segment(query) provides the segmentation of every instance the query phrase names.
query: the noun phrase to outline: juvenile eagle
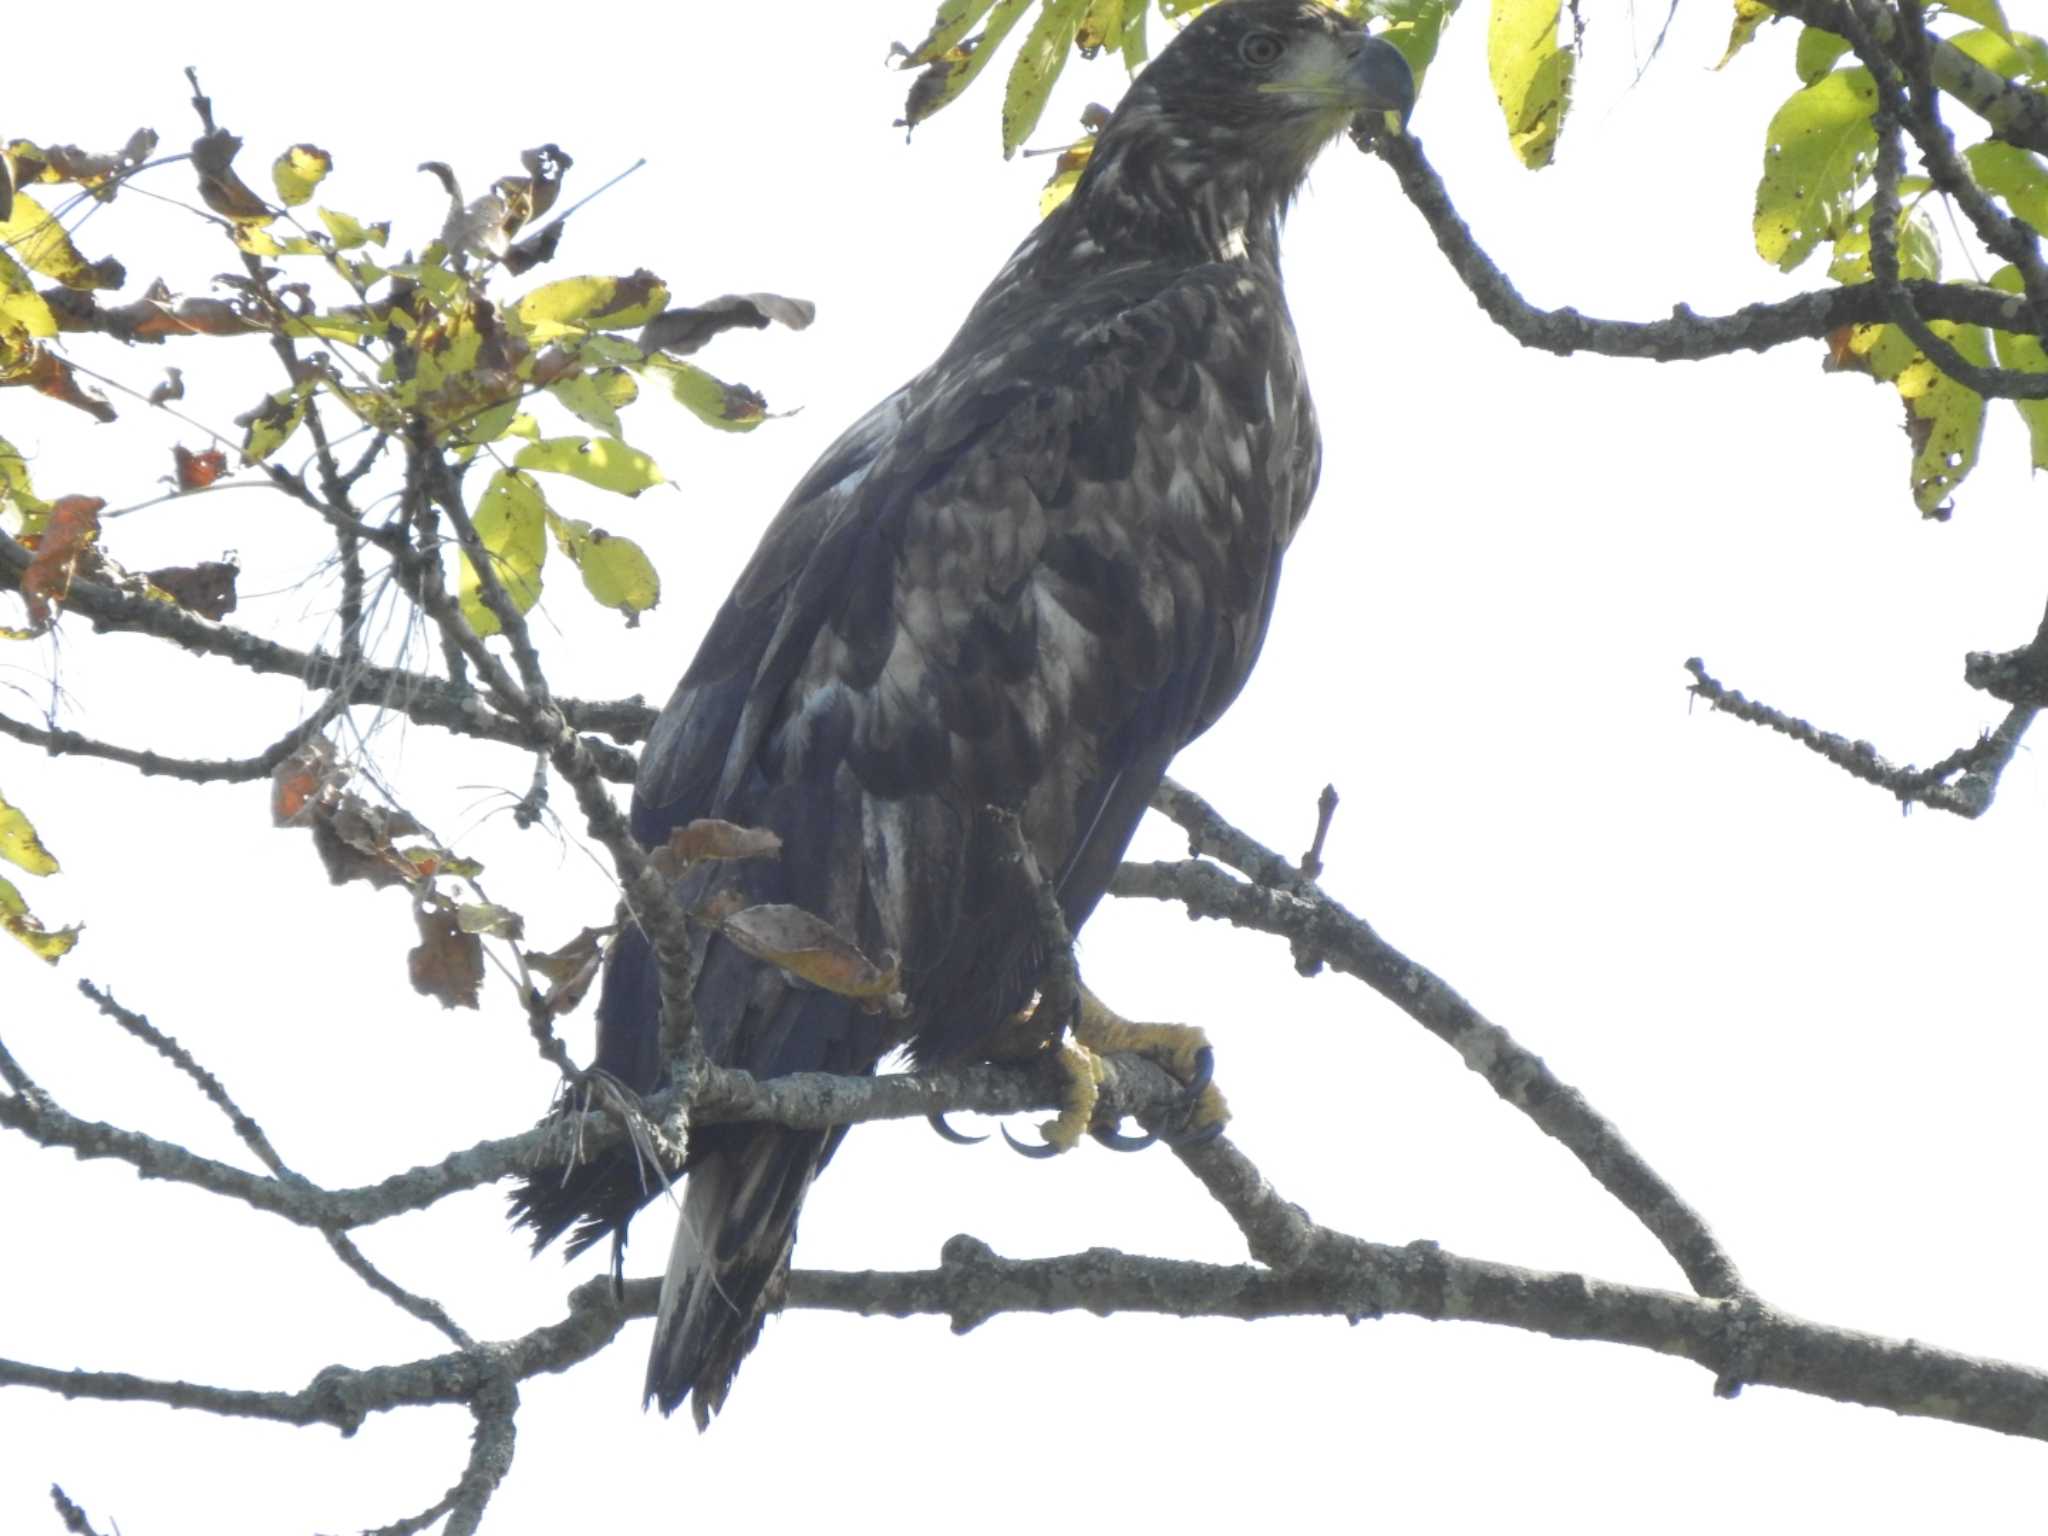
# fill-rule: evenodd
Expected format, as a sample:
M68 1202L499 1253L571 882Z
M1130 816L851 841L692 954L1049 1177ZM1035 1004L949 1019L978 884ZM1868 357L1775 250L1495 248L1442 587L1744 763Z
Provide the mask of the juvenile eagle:
M779 833L783 857L698 867L679 884L686 906L726 891L746 903L791 903L826 917L870 953L900 956L909 1020L893 1022L751 958L722 938L701 938L694 1010L709 1059L758 1074L868 1073L902 1036L920 1067L974 1059L1033 992L1043 958L1033 896L992 807L1014 813L1073 930L1092 913L1173 755L1221 716L1251 672L1272 610L1281 558L1317 483L1320 444L1277 264L1279 223L1315 155L1361 111L1408 110L1414 82L1398 51L1312 0L1228 0L1198 17L1141 73L1104 129L1072 198L1024 239L938 360L856 422L795 488L728 598L645 745L631 825L650 848L693 818L715 817ZM782 1288L803 1196L844 1133L725 1123L696 1128L645 1388L667 1413L688 1396L700 1429L716 1411ZM514 1199L541 1247L572 1226L571 1253L625 1229L653 1193L628 1150L536 1173ZM616 945L600 998L597 1066L643 1093L663 1086L656 966L647 939L629 924Z

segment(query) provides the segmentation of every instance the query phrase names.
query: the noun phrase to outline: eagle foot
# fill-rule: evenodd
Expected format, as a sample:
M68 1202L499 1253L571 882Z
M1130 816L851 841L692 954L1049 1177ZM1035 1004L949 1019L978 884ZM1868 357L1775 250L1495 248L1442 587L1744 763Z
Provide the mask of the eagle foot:
M1150 1059L1186 1085L1182 1107L1161 1131L1142 1138L1123 1137L1112 1129L1097 1139L1119 1150L1136 1150L1162 1137L1175 1146L1196 1145L1215 1139L1231 1116L1226 1101L1213 1082L1215 1055L1204 1031L1198 1027L1169 1023L1139 1023L1121 1017L1084 987L1074 1033L1076 1041L1100 1056L1123 1051Z

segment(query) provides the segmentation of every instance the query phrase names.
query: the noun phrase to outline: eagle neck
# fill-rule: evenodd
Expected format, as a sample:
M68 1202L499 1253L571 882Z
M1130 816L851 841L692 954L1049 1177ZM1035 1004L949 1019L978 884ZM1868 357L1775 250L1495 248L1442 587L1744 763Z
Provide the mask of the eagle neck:
M1183 260L1277 263L1279 224L1300 178L1278 175L1253 144L1235 142L1247 135L1214 123L1186 124L1142 104L1127 104L1102 136L1067 211L1075 248L1098 251L1116 260L1165 256Z

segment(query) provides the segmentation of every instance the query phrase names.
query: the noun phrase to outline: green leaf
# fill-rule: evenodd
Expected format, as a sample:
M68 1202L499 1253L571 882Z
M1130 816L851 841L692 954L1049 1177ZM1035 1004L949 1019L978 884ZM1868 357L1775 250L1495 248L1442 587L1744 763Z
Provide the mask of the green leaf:
M1810 85L1830 72L1839 58L1850 49L1848 40L1836 34L1814 26L1802 27L1795 49L1795 70L1802 83Z
M638 615L656 606L660 598L659 574L638 543L583 522L550 513L549 523L559 547L578 567L588 591L602 605L625 614L629 626L637 624Z
M632 497L665 479L651 457L615 438L562 437L538 440L521 449L513 461L520 468L570 475L604 489Z
M637 399L638 385L632 375L622 368L612 367L593 372L574 375L548 387L549 392L578 418L613 437L620 436L622 428L617 412Z
M236 424L246 428L241 451L246 462L260 462L276 452L304 423L311 386L310 382L303 382L268 396L263 404L236 418Z
M1389 24L1381 36L1399 50L1410 67L1419 92L1426 72L1437 53L1444 25L1456 10L1460 0L1383 0L1370 8L1373 13L1387 18Z
M923 42L906 56L905 67L922 67L948 52L990 7L992 0L941 0L932 29Z
M1836 238L1848 228L1854 195L1868 175L1877 143L1871 118L1876 89L1869 72L1860 68L1836 71L1792 95L1778 109L1767 130L1763 172L1757 191L1753 227L1758 254L1788 273L1804 262L1821 240Z
M388 241L391 225L386 221L366 225L349 214L322 207L316 211L338 250L357 249L369 243L382 248Z
M17 538L41 533L48 517L51 505L35 495L25 458L10 442L0 437L0 529Z
M1147 14L1147 0L1127 0L1127 9L1122 31L1120 50L1126 69L1133 74L1144 65L1149 55L1146 32Z
M1926 357L1916 355L1894 381L1908 408L1907 430L1914 447L1911 481L1915 502L1926 516L1944 515L1948 500L1976 465L1985 415L1983 399L1977 393L1939 371ZM1930 330L1947 340L1969 361L1988 366L1991 351L1984 327L1937 320L1929 322Z
M1976 62L2009 80L2039 84L2048 83L2048 46L2040 37L2026 33L2001 32L1987 27L1960 32L1946 40Z
M1094 59L1101 50L1119 48L1121 40L1125 9L1124 0L1087 0L1084 11L1076 27L1075 46L1086 58ZM1138 0L1134 8L1142 13L1144 0Z
M57 873L60 867L57 860L48 852L26 815L0 795L0 858L38 876Z
M1728 41L1723 55L1715 66L1717 70L1724 67L1744 48L1751 42L1763 22L1772 18L1776 13L1762 0L1734 0L1734 16Z
M536 482L528 475L502 470L494 475L471 517L477 537L510 601L522 615L531 609L541 593L541 569L547 554L546 533L547 505ZM481 578L466 550L460 557L458 596L463 615L480 636L500 632L499 618L483 603Z
M55 317L25 271L4 250L0 248L0 334L12 329L24 332L31 337L47 337L55 335L58 329Z
M2048 231L2048 167L2039 156L2013 145L1988 140L1970 147L1963 155L1973 175L1986 191L2005 200L2011 212L2041 231Z
M2048 350L2038 337L2028 333L1994 330L1992 338L1999 365L2007 369L2035 373L2048 373ZM2036 471L2048 470L2048 400L2013 400L2025 424L2029 435L2032 468ZM2024 294L2024 281L2016 267L2007 265L1992 275L1990 285L1997 290L2017 296Z
M53 964L76 944L80 930L77 925L49 932L31 913L16 887L8 880L0 877L0 928L28 947L32 953Z
M1940 240L1931 219L1917 202L1901 208L1896 228L1899 273L1903 279L1938 280L1941 270ZM1875 198L1868 199L1851 214L1846 229L1833 241L1833 255L1827 272L1831 280L1847 285L1869 281L1872 275L1871 245L1869 225ZM1933 183L1926 177L1901 178L1899 190L1904 195L1916 198L1930 190Z
M1008 160L1037 125L1053 85L1064 68L1087 0L1044 0L1042 11L1024 41L1009 73L1001 117L1003 155Z
M1526 167L1537 170L1551 162L1562 121L1568 109L1574 62L1573 53L1559 46L1558 31L1561 7L1557 0L1494 0L1488 32L1488 59L1490 75L1506 121L1511 146Z
M728 431L752 431L766 416L766 400L745 384L729 384L689 363L664 358L649 362L672 374L672 390L675 398L701 420L718 429Z
M1940 0L1935 8L1974 22L2002 37L2011 38L2011 29L1998 0Z
M319 184L332 169L332 156L325 151L309 144L298 144L285 150L272 165L272 177L280 200L287 206L299 206L308 201Z

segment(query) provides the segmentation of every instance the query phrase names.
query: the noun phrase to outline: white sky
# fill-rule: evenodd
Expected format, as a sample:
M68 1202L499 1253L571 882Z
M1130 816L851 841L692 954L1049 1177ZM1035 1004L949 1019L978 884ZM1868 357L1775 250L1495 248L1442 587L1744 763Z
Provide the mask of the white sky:
M1288 232L1290 289L1326 429L1326 473L1254 685L1175 771L1256 834L1298 853L1324 781L1345 795L1328 848L1328 888L1552 1062L1704 1212L1766 1297L1826 1321L2019 1360L2048 1361L2042 1273L2041 766L2024 751L1983 824L1897 808L1778 739L1688 706L1682 660L1697 652L1728 682L1908 760L1933 761L2000 716L1960 681L1962 653L2022 643L2040 614L2048 535L2007 407L1948 526L1914 514L1895 396L1818 370L1818 349L1680 367L1528 355L1482 320L1382 167L1339 145L1320 166ZM487 1528L966 1525L988 1532L1185 1519L1597 1530L2007 1528L2039 1504L2042 1446L1759 1389L1724 1403L1691 1365L1473 1326L1002 1318L959 1340L943 1325L796 1315L773 1322L709 1436L637 1410L646 1325L572 1376L527 1386L517 1462ZM194 130L178 68L195 61L253 180L284 143L311 139L338 159L321 200L425 243L443 207L419 160L448 160L475 191L550 138L574 154L573 198L644 154L651 165L576 217L554 274L653 267L683 301L762 288L817 300L813 330L724 337L701 360L800 414L732 440L650 399L626 423L676 484L629 504L563 490L556 503L649 546L668 597L631 635L566 581L546 601L548 665L567 692L662 697L785 488L848 421L934 354L1032 219L1045 162L998 161L993 78L903 146L886 44L922 35L928 0L881 5L607 7L600 23L525 4L384 19L194 3L173 29L110 18L89 58L10 75L6 133L110 148L146 122L175 147ZM67 866L27 892L46 918L89 925L62 968L0 955L4 1038L68 1107L239 1159L225 1124L69 990L91 976L195 1049L311 1177L353 1183L533 1121L551 1089L502 983L481 1014L444 1014L405 985L410 918L400 893L329 889L304 837L270 831L263 790L163 785L6 745L0 779ZM1315 1217L1364 1236L1649 1284L1682 1284L1668 1260L1574 1163L1414 1025L1352 982L1296 979L1284 948L1143 904L1108 903L1083 938L1084 970L1126 1012L1207 1025L1244 1149ZM1537 177L1513 167L1485 81L1478 5L1455 25L1414 125L1476 231L1534 301L1647 319L1683 300L1704 314L1796 290L1750 251L1749 207L1768 110L1793 87L1788 26L1716 76L1726 8L1682 7L1663 58L1627 89L1655 19L1592 7L1588 65L1557 167ZM444 1345L337 1269L314 1236L208 1198L0 1139L0 1355L257 1387L298 1387L323 1365L412 1358ZM355 1437L0 1393L0 1531L52 1530L51 1480L130 1536L361 1529L425 1507L456 1477L470 1421L460 1409L382 1417ZM1234 1261L1238 1238L1171 1157L1082 1150L1051 1165L945 1146L918 1124L859 1129L810 1199L797 1258L805 1267L926 1267L956 1230L1020 1256L1093 1246ZM66 624L54 658L75 729L202 756L256 751L299 716L301 693ZM377 759L408 805L490 864L487 886L551 943L610 911L593 861L490 815L529 765L392 724ZM368 1253L486 1337L547 1322L598 1261L530 1263L490 1190L359 1234ZM307 640L332 616L333 584L296 581L303 520L262 493L218 496L123 518L109 547L134 568L242 553L245 624ZM19 390L0 395L0 432L31 454L39 491L143 500L185 429L135 408L110 430ZM128 195L81 231L83 248L188 289L234 264L187 215ZM186 368L195 416L222 425L275 384L255 343L77 354L145 390L166 361ZM1043 140L1122 86L1107 60L1062 82ZM48 645L0 656L0 687L47 696ZM657 1268L668 1240L661 1210L642 1217L631 1272ZM1153 826L1136 851L1170 857L1179 840ZM187 197L177 167L147 185Z

